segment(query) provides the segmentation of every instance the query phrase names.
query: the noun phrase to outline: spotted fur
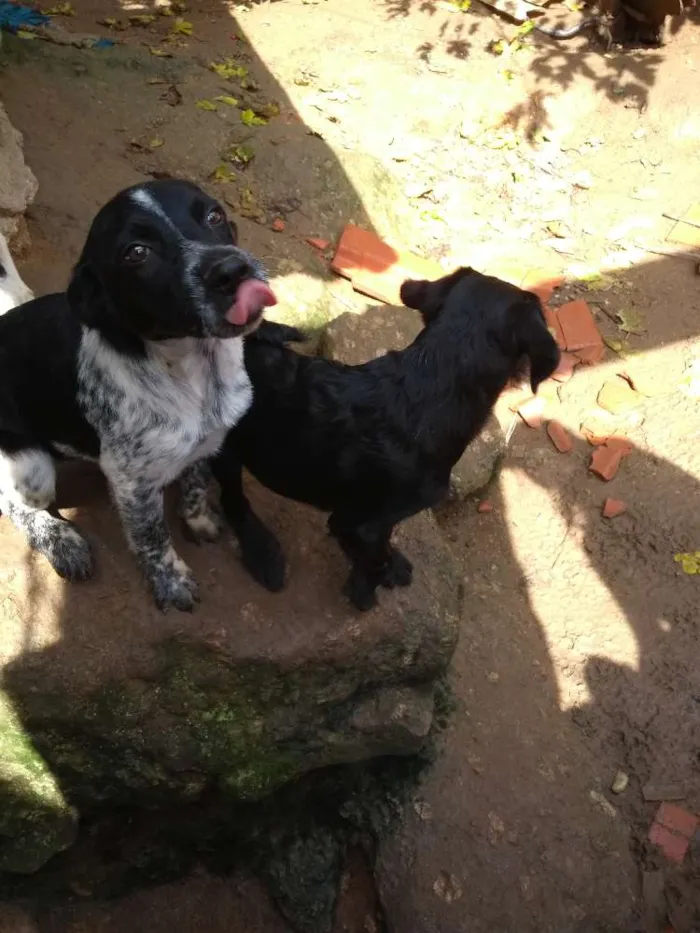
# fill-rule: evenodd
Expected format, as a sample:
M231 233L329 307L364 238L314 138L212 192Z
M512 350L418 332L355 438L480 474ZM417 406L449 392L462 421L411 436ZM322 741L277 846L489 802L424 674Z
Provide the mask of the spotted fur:
M93 569L88 545L74 526L46 512L54 497L54 455L64 453L97 460L107 479L128 540L150 584L158 607L191 610L199 595L191 571L174 550L164 516L164 487L182 476L182 516L192 535L200 540L214 537L219 524L207 501L208 469L204 461L218 450L228 429L238 422L252 402L252 389L243 362L242 335L256 327L261 309L254 310L244 324L231 324L229 312L237 298L238 287L248 278L266 279L259 262L235 246L235 228L230 229L219 206L193 185L172 181L139 185L119 194L97 215L66 294L46 296L0 319L0 507L64 578L84 579ZM133 262L134 243L148 254L146 261Z

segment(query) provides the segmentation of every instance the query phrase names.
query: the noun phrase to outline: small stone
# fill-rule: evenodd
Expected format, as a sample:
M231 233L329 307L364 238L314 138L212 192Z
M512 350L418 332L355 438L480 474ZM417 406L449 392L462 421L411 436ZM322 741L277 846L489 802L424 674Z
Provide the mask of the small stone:
M495 684L500 681L500 677L499 673L494 671L495 672L488 672L487 679L490 683Z
M493 512L494 506L489 500L484 500L478 503L477 512L484 514Z
M421 820L428 821L432 819L433 815L432 807L426 801L414 801L414 809Z
M604 795L594 790L591 790L589 795L591 799L601 811L611 818L616 818L617 814L617 810L607 799Z
M615 775L611 785L611 791L616 794L621 794L626 790L629 784L629 777L624 771L618 771Z
M275 232L283 232L285 229L285 222L280 218L275 218L271 225L271 229Z

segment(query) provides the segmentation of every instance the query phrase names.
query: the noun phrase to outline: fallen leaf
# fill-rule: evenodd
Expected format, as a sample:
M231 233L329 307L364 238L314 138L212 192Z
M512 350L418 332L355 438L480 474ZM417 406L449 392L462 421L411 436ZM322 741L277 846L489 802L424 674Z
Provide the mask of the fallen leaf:
M36 34L27 30L23 30L19 29L15 34L19 39L28 40L33 40L37 38Z
M639 335L646 333L646 329L643 318L640 312L633 310L619 310L616 314L619 324L619 329L628 334Z
M280 106L273 102L268 102L257 108L256 112L258 115L268 119L279 116L280 112Z
M256 155L252 146L245 144L240 144L231 147L224 155L224 158L231 162L245 166L251 162Z
M243 110L240 115L243 124L250 127L255 126L261 126L267 123L266 119L257 115L252 109Z
M172 57L172 53L168 50L157 47L148 47L150 54L157 57Z
M217 104L210 100L206 99L200 99L195 102L195 106L199 109L210 112L218 110Z
M213 100L235 107L239 104L239 100L229 95L217 95Z
M247 76L248 72L247 67L241 65L233 59L228 58L221 62L211 62L209 66L211 70L224 79L230 79L236 77L242 78Z
M623 354L625 349L625 345L623 341L618 340L609 337L603 336L603 341L607 347L617 354L619 355Z
M155 15L145 14L129 15L129 22L134 26L140 26L145 27L153 23L156 19Z
M106 27L112 30L122 30L126 29L126 25L122 21L112 17L107 18L96 21L98 24Z
M682 571L687 574L692 575L700 574L700 551L685 553L678 553L674 555L674 561L680 563Z
M237 176L227 165L221 164L212 172L211 177L212 181L220 183L229 183L235 181Z
M49 8L42 9L42 13L51 16L57 15L66 16L75 16L75 11L70 2L61 2Z
M546 230L554 236L560 239L565 239L571 236L571 230L561 221L552 221L546 225Z
M172 25L171 34L178 35L191 36L193 33L193 24L190 22L179 17L177 17Z
M154 149L162 147L164 144L164 140L159 137L155 137L149 141L149 148Z

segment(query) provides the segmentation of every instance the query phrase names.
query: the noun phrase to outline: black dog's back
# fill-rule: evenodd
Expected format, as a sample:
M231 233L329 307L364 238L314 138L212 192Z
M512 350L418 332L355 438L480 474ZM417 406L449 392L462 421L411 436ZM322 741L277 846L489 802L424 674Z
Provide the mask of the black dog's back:
M81 414L76 401L77 383L77 360L81 329L80 323L70 311L64 293L55 293L35 299L0 316L0 392L4 396L1 407L4 450L12 450L12 434L19 429L26 445L28 426L34 439L40 446L57 443L95 454L98 450L96 436Z
M505 384L528 369L533 390L554 370L560 357L537 296L465 268L435 282L409 282L402 290L403 303L420 311L426 326L409 347L357 366L297 354L284 344L300 334L281 325L265 325L245 342L245 363L254 388L253 406L228 437L215 471L222 484L224 509L238 531L251 514L240 483L240 463L273 491L331 512L329 527L354 564L349 585L352 602L363 610L373 604L376 585L401 585L410 581L410 563L389 544L393 525L440 500L447 492L451 469L486 421ZM260 548L266 530L256 524L257 551L271 553L270 539ZM239 533L246 563L259 580L265 576L246 555L245 535Z

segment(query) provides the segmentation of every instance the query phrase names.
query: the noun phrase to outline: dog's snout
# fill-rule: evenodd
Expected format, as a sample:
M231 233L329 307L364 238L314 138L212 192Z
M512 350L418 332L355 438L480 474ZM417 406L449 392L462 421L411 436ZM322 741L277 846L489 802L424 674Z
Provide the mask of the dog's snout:
M242 281L252 275L252 270L246 261L237 256L228 256L218 261L211 267L207 276L208 284L211 288L224 292L234 293Z

